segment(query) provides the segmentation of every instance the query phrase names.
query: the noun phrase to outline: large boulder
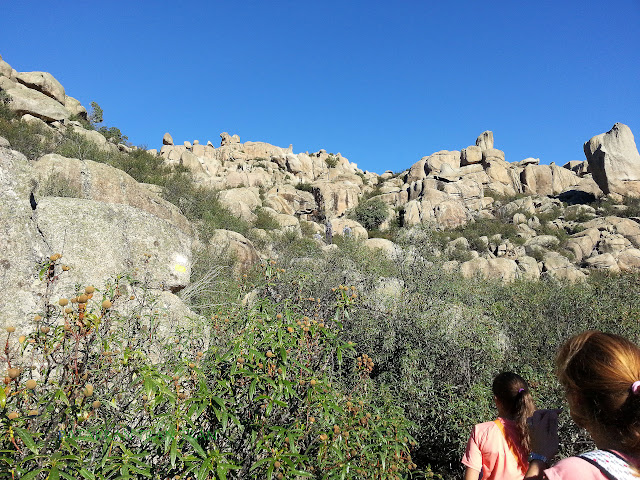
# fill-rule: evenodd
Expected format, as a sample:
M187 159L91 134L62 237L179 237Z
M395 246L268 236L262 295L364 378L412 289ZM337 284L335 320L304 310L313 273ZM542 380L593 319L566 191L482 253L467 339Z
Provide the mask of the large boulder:
M393 242L389 240L382 238L370 238L365 241L364 245L371 250L380 252L388 258L392 260L396 260L401 256L402 252L401 248Z
M494 140L492 131L486 131L476 138L476 146L480 147L481 151L482 150L494 149Z
M86 108L76 99L67 95L65 101L65 108L69 111L71 115L75 115L82 118L86 120L88 119L88 114Z
M508 282L514 281L521 276L517 263L513 260L505 258L496 258L488 259L479 257L465 262L461 264L460 269L461 275L466 278L469 278L477 276L490 279L496 279Z
M4 90L11 99L8 106L13 111L20 115L30 114L47 122L60 121L70 118L70 112L58 101L36 90L27 87L21 84L11 81L6 77L0 75L0 90Z
M187 235L193 235L193 230L190 223L177 207L139 183L129 175L123 171L107 165L89 160L83 161L54 154L48 154L37 160L33 165L39 180L39 187L35 191L35 199L38 203L41 196L50 194L46 191L46 186L56 182L64 182L70 190L77 193L76 197L108 203L123 204L138 208L169 222L174 225Z
M368 233L366 229L358 222L354 220L342 217L344 218L336 218L331 220L332 227L334 236L341 236L345 235L345 233L349 235L353 238L365 240L368 238Z
M432 174L436 174L440 173L442 165L447 164L453 169L458 169L460 166L460 151L452 151L442 150L431 155L426 159L425 166L425 172Z
M239 233L222 229L216 229L209 241L208 248L211 253L218 256L233 258L237 263L238 267L237 272L246 270L260 261L260 255L251 241Z
M235 215L240 217L247 221L252 222L257 218L253 211L262 204L259 194L259 189L254 187L250 188L242 187L221 191L218 198L220 202Z
M543 273L548 276L555 279L571 282L580 282L586 280L586 275L565 257L557 252L546 252L542 260L543 266Z
M584 144L584 151L594 180L605 194L614 193L634 197L640 197L640 156L632 133L629 127L621 123L616 123L610 131L593 137Z
M573 235L566 243L566 249L572 252L577 262L581 262L583 258L590 257L600 239L601 235L599 228L592 227L584 230Z
M12 68L7 62L3 60L1 56L0 57L0 76L4 76L8 78L10 78L12 74Z
M482 162L482 151L481 147L477 146L470 146L461 150L461 166L476 164Z
M314 188L314 196L319 210L324 212L328 216L339 216L349 209L357 206L361 191L358 185L349 181L341 182L317 181L312 184Z
M19 72L16 76L16 80L29 88L34 89L54 99L64 106L66 98L64 87L48 72Z
M108 278L121 273L132 273L155 289L177 291L188 285L190 279L192 238L173 224L145 211L126 205L74 198L46 197L38 203L36 211L36 222L38 230L51 251L63 253L65 262L71 267L71 275L66 276L61 288L71 289L75 284L103 285Z
M33 313L39 310L38 298L34 293L44 294L42 283L37 281L37 266L47 257L53 253L38 230L35 223L32 219L33 211L30 199L31 189L37 178L26 157L18 152L0 146L0 245L0 320L0 327L10 324L18 326L27 321Z

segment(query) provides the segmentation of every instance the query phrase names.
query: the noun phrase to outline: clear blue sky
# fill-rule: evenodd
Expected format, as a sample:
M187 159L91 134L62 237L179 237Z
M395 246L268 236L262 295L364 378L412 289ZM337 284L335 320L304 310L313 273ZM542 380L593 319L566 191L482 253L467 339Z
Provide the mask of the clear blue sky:
M625 123L640 137L640 0L598 1L585 0L517 1L321 1L80 1L0 0L0 55L18 71L49 71L87 108L93 99L103 107L106 125L119 127L135 144L159 149L164 132L169 131L176 142L198 139L219 145L219 132L241 135L241 141L263 141L286 147L292 143L295 152L320 150L341 153L362 168L377 172L402 170L433 151L466 148L484 130L493 130L496 147L505 151L508 162L538 156L545 163L584 159L582 144L592 136L609 130L615 122Z

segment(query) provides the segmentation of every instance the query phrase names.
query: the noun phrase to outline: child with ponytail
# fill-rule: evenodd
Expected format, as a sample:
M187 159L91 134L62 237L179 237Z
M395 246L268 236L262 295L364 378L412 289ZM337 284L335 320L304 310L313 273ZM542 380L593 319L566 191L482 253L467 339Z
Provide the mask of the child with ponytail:
M640 349L635 344L620 336L596 331L588 331L570 338L561 348L556 359L557 376L564 388L572 419L578 426L587 429L598 449L577 456L564 459L549 469L549 461L558 451L558 410L537 410L530 421L531 441L532 450L529 470L525 478L557 480L573 479L588 480L623 480L640 478L640 380Z
M462 462L466 467L465 480L521 480L527 471L530 440L528 432L527 421L536 409L526 381L520 376L512 372L503 372L496 376L493 382L492 389L495 404L498 410L498 416L496 420L475 425L472 431Z

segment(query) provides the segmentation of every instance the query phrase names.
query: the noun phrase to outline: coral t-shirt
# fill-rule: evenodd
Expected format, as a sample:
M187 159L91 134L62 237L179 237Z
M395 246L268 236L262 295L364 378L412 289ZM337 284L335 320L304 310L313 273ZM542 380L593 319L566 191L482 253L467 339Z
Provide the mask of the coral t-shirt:
M524 460L527 456L518 445L518 451L523 461L524 472L520 467L519 463L506 440L500 428L493 421L474 425L465 453L462 459L464 465L478 471L482 471L482 480L518 480L523 479L528 465ZM505 428L506 434L513 438L518 438L517 429L514 422L506 419L499 418Z

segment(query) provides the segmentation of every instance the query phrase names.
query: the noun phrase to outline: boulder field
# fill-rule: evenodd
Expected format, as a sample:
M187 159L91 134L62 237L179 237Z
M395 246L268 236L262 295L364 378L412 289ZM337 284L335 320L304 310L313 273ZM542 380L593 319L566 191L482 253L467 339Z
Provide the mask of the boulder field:
M502 221L510 226L511 234L480 235L472 240L453 234L437 253L444 256L444 268L465 276L481 276L509 281L545 277L581 282L593 269L616 272L640 269L640 220L623 214L628 199L640 198L640 157L630 128L617 122L610 131L595 136L584 144L585 160L544 166L536 157L509 162L504 152L496 147L493 131L482 132L472 144L458 150L441 150L423 157L401 173L386 172L380 175L363 170L340 154L321 151L294 153L292 146L285 148L262 142L241 142L239 135L220 134L219 146L190 139L179 144L165 132L160 150L149 150L167 165L187 168L196 186L217 190L219 202L235 215L253 224L261 211L269 214L280 233L313 236L324 249L336 248L325 244L325 224L331 222L334 235L348 234L395 260L411 254L410 248L386 240L368 239L368 232L349 214L365 199L378 199L386 205L390 217L380 228L401 225L399 238L409 238L413 228L444 232L482 222ZM259 249L251 240L235 232L217 229L209 239L197 238L196 229L176 206L163 199L161 187L140 183L124 172L106 164L48 154L31 161L0 137L0 297L0 313L6 321L19 323L41 309L45 294L53 298L77 284L101 286L108 277L124 272L134 272L173 307L181 302L176 294L189 285L194 251L205 247L216 255L232 255L244 269L278 253L269 248L269 233L254 228L252 238L261 240ZM47 72L17 72L0 57L0 91L10 109L24 119L56 132L69 127L105 150L126 152L135 147L114 144L73 118L87 119L87 111ZM61 253L70 267L53 292L47 292L35 276L36 269L53 253ZM72 198L55 197L41 186L61 179L75 193ZM614 205L606 213L593 206L599 198Z

